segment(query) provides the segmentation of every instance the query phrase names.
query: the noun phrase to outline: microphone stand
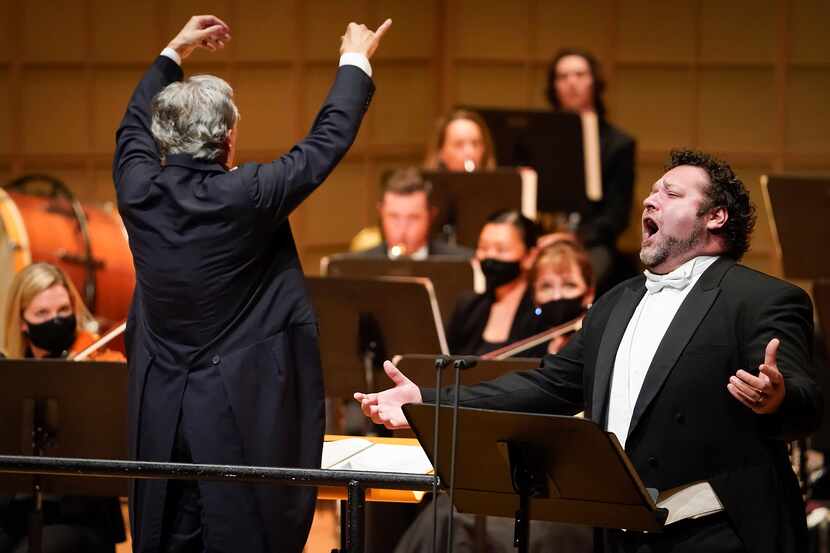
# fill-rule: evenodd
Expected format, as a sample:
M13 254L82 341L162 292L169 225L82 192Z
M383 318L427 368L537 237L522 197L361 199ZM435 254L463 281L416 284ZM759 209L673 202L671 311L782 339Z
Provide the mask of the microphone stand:
M447 553L452 553L453 549L454 519L454 482L456 463L458 413L459 403L460 377L460 371L474 367L477 362L475 358L469 357L455 358L454 365L455 370L453 391L454 395L453 408L452 433L451 439L452 439L450 463L449 502Z
M439 421L442 372L451 362L451 358L444 356L440 356L435 359L434 365L436 370L436 388L434 424L434 439L432 461L434 472L434 477L432 486L433 502L432 506L433 516L433 524L432 553L436 553L437 549L438 515L437 501L438 495L438 470L439 458L438 454L439 450L439 430L440 426Z

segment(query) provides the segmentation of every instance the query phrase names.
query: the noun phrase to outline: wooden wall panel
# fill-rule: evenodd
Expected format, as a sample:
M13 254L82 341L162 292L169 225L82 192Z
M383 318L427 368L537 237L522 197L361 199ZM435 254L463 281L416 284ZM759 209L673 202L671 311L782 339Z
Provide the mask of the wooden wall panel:
M778 50L777 36L778 16L777 10L778 0L730 0L726 2L715 0L703 0L702 5L701 42L701 60L711 62L771 63L775 60Z
M830 21L830 3L825 0L798 0L792 2L792 22L793 30L791 37L792 60L797 63L830 63L830 33L828 33L828 21Z
M616 55L620 60L628 62L689 62L693 59L695 50L695 29L694 22L697 16L697 2L690 0L678 0L670 2L655 2L648 0L627 0L620 7L618 26L619 38Z
M693 73L687 69L667 68L621 68L618 72L616 78L615 108L610 117L637 138L639 148L649 150L667 150L674 147L692 144L694 132L695 100L693 93Z
M12 12L9 5L9 0L0 0L0 63L4 63L9 61L11 57L11 49L14 43L11 37L13 23L12 22L10 16Z
M366 25L378 25L386 18L391 18L394 26L384 38L383 46L377 51L376 60L393 59L424 59L429 60L434 57L434 46L437 39L439 23L436 19L436 3L444 0L424 0L420 2L414 2L410 0L373 0L369 6L370 17Z
M529 0L515 0L511 2L490 2L484 3L477 0L460 0L455 4L456 16L454 21L452 38L457 49L455 50L457 57L466 58L501 59L510 60L527 58L530 50L529 33Z
M247 68L236 75L234 85L235 100L241 116L238 147L249 149L273 151L276 158L281 153L275 150L294 144L294 122L291 109L285 109L291 105L295 86L289 69Z
M535 2L534 27L536 48L534 54L536 60L548 62L560 48L582 48L590 50L601 59L607 59L610 53L612 36L609 30L613 12L613 2L609 0L587 0L577 3L566 0L545 0Z
M81 62L85 59L88 31L86 2L77 0L47 0L49 1L21 2L24 25L22 29L24 60L32 62Z
M728 69L708 69L702 72L701 78L700 111L700 128L701 146L710 149L729 151L756 151L771 152L775 146L775 100L774 75L772 69L730 68Z
M336 63L338 56L340 39L350 21L365 23L368 15L366 7L362 2L344 2L337 0L318 0L303 3L304 19L306 26L304 50L308 59Z
M527 102L526 90L528 73L524 67L518 67L510 65L462 65L457 68L456 75L456 104L475 106L495 106L520 108L526 106Z
M287 1L274 2L269 0L238 0L234 5L235 22L232 28L233 33L232 44L236 59L240 61L295 61L299 55L299 32L295 2Z
M161 51L163 38L157 27L158 15L155 5L151 2L113 2L109 0L92 0L92 60L116 63L132 62L145 63ZM113 24L116 20L121 24Z
M93 79L92 105L94 110L94 125L92 139L92 152L99 154L113 155L114 150L116 130L123 116L130 97L143 73L143 69L99 69L94 72Z
M7 70L4 68L0 70L0 157L10 154L11 144L11 122L12 124L9 90L9 78Z
M372 110L372 141L383 144L424 144L432 128L431 73L429 67L415 65L401 67L378 65L376 83L378 92L373 100Z
M49 155L72 154L82 155L87 152L88 122L85 111L90 107L86 92L86 79L84 73L71 69L28 69L23 72L23 138L22 151L26 154L44 154Z
M830 91L830 71L819 69L793 69L790 84L787 94L789 116L786 129L786 146L789 151L827 155L830 151L830 103L827 98Z

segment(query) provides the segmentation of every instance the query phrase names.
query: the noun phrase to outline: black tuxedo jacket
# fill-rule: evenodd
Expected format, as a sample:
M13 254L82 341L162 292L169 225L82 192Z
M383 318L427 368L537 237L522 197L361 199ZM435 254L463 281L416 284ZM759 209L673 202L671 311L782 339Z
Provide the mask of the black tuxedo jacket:
M789 464L785 440L811 433L820 423L823 401L812 378L805 370L810 364L812 337L812 306L804 290L722 258L706 270L685 299L658 348L635 405L625 449L646 486L662 490L703 480L710 481L744 545L753 553L803 552L807 548L804 508L794 474ZM589 418L605 426L611 378L616 353L629 321L645 292L644 277L640 276L620 284L600 298L588 312L583 327L559 354L546 356L540 369L509 375L462 390L459 401L462 406L571 415L584 409ZM756 373L764 358L765 346L774 337L781 339L777 363L786 381L786 396L777 414L757 415L733 398L726 388L729 377L741 368ZM424 402L434 401L434 390L423 390Z
M233 461L239 464L319 468L324 426L323 385L318 346L317 322L304 287L303 275L287 216L326 178L353 142L374 89L371 79L356 66L342 66L308 136L288 153L268 164L247 163L230 172L216 163L173 154L162 161L150 130L152 98L169 83L183 78L180 66L160 55L137 86L117 133L114 173L119 209L127 229L136 271L136 287L128 323L127 342L130 373L129 424L131 454L136 459L163 461L170 458L183 397L193 405L199 392L185 386L190 371L218 370L222 389L212 394L226 397L242 444L243 457ZM266 528L268 547L272 552L301 552L312 519L315 494L312 488L263 486L255 489L260 525ZM131 496L133 537L137 551L157 550L165 493L165 481L138 481ZM203 519L233 526L236 519L250 515L225 508L225 512L205 512ZM226 447L216 436L211 444L200 443L200 450L221 451ZM210 527L203 535L212 550ZM211 463L211 458L194 458L195 462ZM218 409L225 406L205 405L204 409Z
M588 202L578 233L584 244L588 247L603 245L615 251L617 238L627 227L631 217L631 210L634 192L635 174L636 142L632 137L606 121L601 121L599 126L600 136L600 149L602 180L602 199L597 202Z

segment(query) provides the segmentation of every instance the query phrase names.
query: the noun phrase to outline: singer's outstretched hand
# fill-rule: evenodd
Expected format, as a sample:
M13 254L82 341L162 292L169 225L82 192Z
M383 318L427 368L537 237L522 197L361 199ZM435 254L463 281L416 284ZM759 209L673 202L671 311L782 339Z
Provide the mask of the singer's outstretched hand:
M420 403L422 399L420 389L389 361L387 359L382 367L395 386L382 392L366 394L358 392L354 394L354 399L360 403L362 412L376 424L381 424L390 429L404 429L410 427L402 411L402 405L409 403Z

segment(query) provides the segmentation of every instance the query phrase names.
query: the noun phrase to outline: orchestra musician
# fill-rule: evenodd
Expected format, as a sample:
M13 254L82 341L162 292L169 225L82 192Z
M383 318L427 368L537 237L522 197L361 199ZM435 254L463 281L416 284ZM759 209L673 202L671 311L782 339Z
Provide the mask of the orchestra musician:
M15 275L10 286L5 309L3 354L9 358L56 359L72 357L95 342L99 337L88 329L94 321L72 282L60 268L47 263L35 263L27 266ZM116 544L126 539L119 497L56 496L46 495L43 501L43 551L47 553L114 553ZM0 496L0 553L26 551L28 537L28 518L33 508L31 496ZM100 348L88 358L94 361L126 361L120 352Z
M472 256L472 251L461 246L450 244L442 240L431 237L431 226L437 214L437 209L432 203L432 184L424 178L417 168L412 167L395 170L384 180L381 199L377 207L382 229L383 241L373 248L348 254L357 257L386 257L394 259L404 256L417 260L425 259L431 256L448 256L468 258Z
M495 169L497 165L491 134L483 118L474 111L457 108L438 120L432 140L428 144L424 165L425 169L469 172Z
M616 244L617 239L628 226L634 193L636 141L624 131L609 122L603 96L606 84L599 61L593 54L584 50L568 48L558 51L549 65L547 76L546 96L554 111L595 114L598 124L602 182L601 199L597 201L589 201L586 211L582 214L576 234L588 250L596 277L599 295L619 281L616 272L628 277L619 256Z
M311 468L320 467L324 424L323 388L316 317L306 293L302 270L289 223L289 214L324 181L353 143L374 91L369 60L392 21L388 20L375 31L351 22L341 38L340 68L307 137L271 163L246 163L234 168L239 116L229 84L209 74L184 79L181 64L197 47L217 51L231 38L228 25L215 16L194 16L154 61L135 90L117 133L113 171L119 208L127 230L136 272L136 284L126 337L130 371L129 441L132 459L145 460ZM317 496L315 488L200 481L134 481L130 508L135 552L188 551L299 553L305 545Z

